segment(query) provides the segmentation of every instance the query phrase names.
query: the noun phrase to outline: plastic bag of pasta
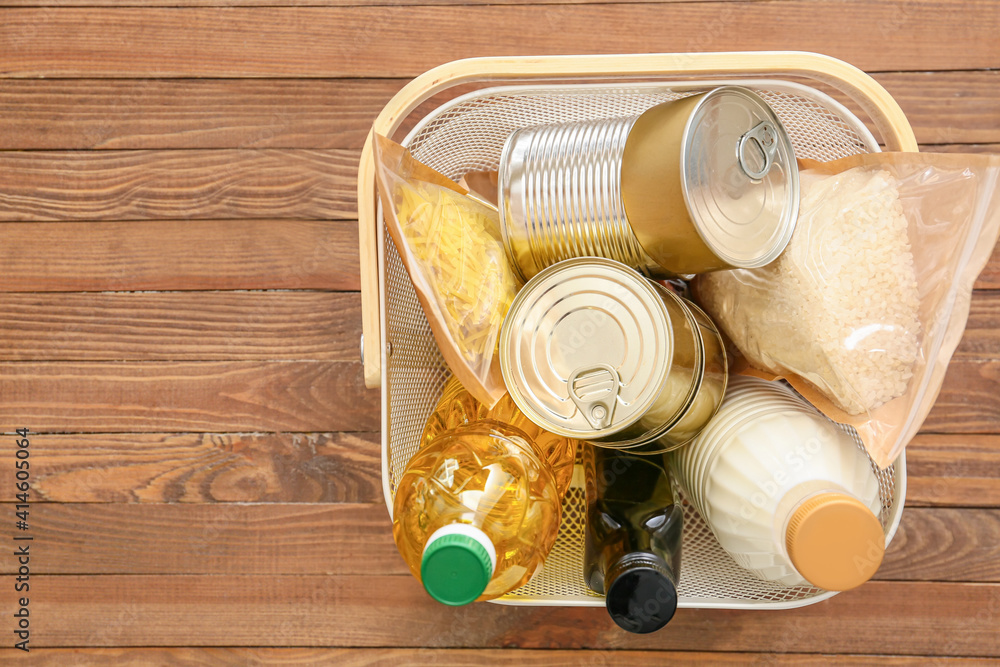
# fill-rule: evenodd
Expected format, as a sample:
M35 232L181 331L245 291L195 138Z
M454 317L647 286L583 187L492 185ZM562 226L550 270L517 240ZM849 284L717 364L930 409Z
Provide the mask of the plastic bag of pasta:
M920 153L877 153L825 163L803 163L799 217L794 235L782 255L768 266L701 275L696 284L698 299L750 365L746 373L785 378L807 399L834 421L854 426L872 458L881 468L891 464L918 430L937 398L950 358L961 337L968 316L973 283L990 256L1000 232L1000 156Z
M415 159L405 147L377 134L374 141L377 184L389 233L408 272L442 354L454 374L477 400L491 408L506 392L500 371L496 348L501 324L519 285L508 263L502 241L498 214L495 208L473 198L458 184Z

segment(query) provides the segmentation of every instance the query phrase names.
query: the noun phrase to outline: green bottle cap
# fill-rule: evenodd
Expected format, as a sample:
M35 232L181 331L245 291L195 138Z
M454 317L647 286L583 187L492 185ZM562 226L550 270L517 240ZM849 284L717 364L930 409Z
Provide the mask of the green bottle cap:
M485 590L493 574L495 555L491 554L486 545L492 546L487 536L476 527L466 524L454 524L436 532L427 542L422 556L421 579L425 589L433 598L442 603L453 606L460 606L475 601Z

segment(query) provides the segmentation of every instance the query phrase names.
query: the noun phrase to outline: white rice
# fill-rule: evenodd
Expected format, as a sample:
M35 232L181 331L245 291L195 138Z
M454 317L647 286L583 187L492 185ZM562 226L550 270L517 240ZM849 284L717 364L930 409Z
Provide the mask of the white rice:
M802 174L800 212L796 230L786 250L776 261L760 269L716 272L699 277L698 294L708 312L721 326L752 365L777 374L794 372L812 383L850 415L871 410L906 392L919 351L919 296L905 218L893 178L888 172L857 169L826 177Z

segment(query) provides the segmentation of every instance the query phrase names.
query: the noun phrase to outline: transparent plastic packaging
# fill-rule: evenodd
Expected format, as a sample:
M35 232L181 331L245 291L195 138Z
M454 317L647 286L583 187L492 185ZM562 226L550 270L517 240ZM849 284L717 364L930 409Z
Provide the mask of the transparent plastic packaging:
M555 541L561 518L561 504L553 475L534 444L517 428L487 420L445 431L414 455L400 480L393 507L393 536L401 555L432 597L443 603L456 606L499 597L526 583L542 566Z
M548 463L555 479L560 498L564 496L571 483L576 456L580 441L560 436L544 430L533 423L522 413L507 393L489 410L471 395L456 378L452 377L445 386L438 404L428 420L421 437L421 447L429 445L443 432L462 426L475 424L484 420L490 420L515 427L524 433L534 444L544 460Z
M911 153L881 153L855 156L828 163L802 161L802 198L796 231L782 257L765 267L721 272L699 276L695 285L697 299L744 356L748 374L785 378L807 399L834 421L854 426L876 464L885 468L896 458L927 416L940 390L947 365L961 337L967 319L973 283L988 260L1000 231L1000 156Z
M502 241L498 213L494 208L469 196L461 186L413 158L406 148L376 134L374 144L377 182L389 233L411 278L438 345L451 370L476 398L491 408L506 391L500 371L496 348L501 324L519 285L508 263Z

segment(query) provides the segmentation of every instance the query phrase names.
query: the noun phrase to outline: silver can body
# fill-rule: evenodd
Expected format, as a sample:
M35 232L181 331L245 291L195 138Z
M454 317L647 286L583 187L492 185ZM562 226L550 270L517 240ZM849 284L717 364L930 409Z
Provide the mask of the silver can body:
M525 128L512 133L503 148L499 172L500 209L504 244L511 263L526 281L543 269L565 259L588 256L602 257L618 261L651 277L663 277L667 275L643 250L626 217L620 188L622 158L629 133L638 116L611 118Z
M716 411L724 393L727 373L724 345L714 325L695 305L618 262L602 258L587 257L565 260L544 270L529 281L515 298L501 328L499 350L501 370L511 399L528 419L545 431L611 448L630 449L638 453L661 453L682 446L695 437Z
M498 178L501 224L507 257L525 281L543 269L565 259L590 256L616 260L652 278L691 275L711 271L764 266L781 254L794 230L798 208L798 172L790 139L775 113L759 95L742 87L725 86L652 107L637 116L570 122L518 129L508 138L501 155Z

